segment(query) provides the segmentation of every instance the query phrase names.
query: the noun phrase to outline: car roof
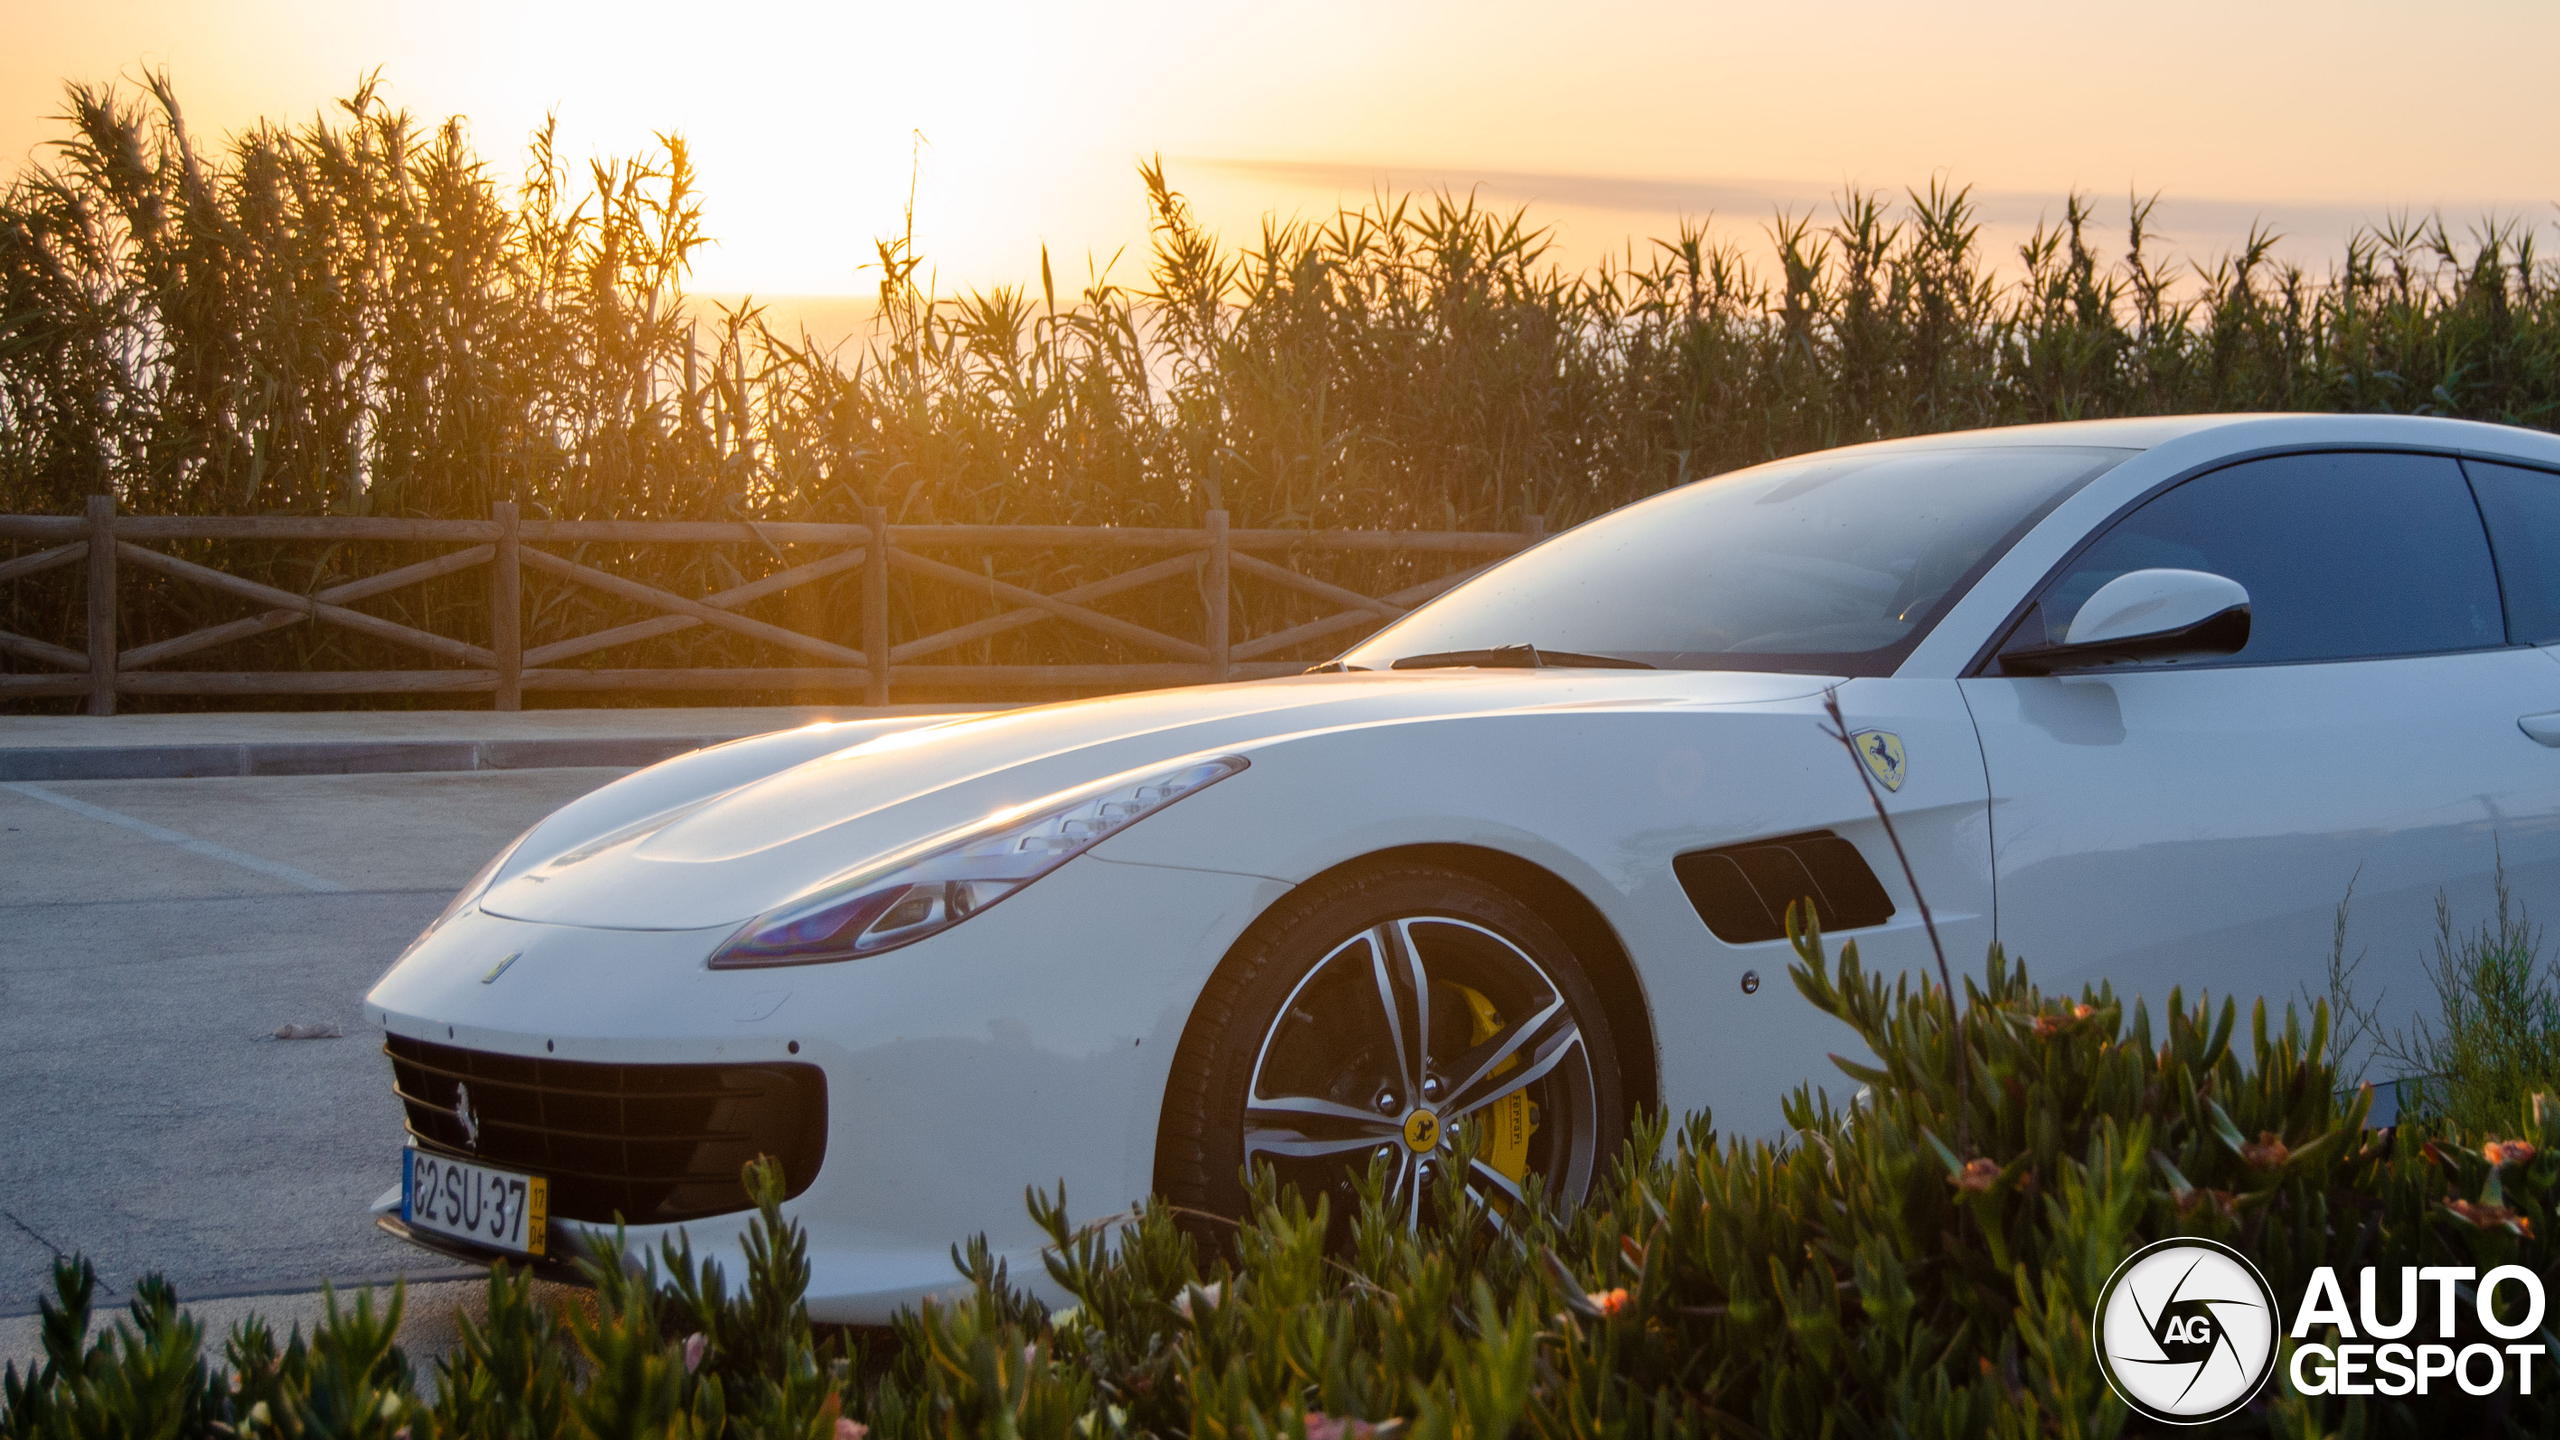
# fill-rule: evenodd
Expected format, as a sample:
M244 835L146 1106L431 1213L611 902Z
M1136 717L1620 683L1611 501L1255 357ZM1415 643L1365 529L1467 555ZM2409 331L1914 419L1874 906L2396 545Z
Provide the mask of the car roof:
M2088 446L2148 450L2176 440L2208 436L2234 450L2319 443L2406 445L2487 455L2503 455L2560 465L2560 436L2519 426L2427 416L2297 412L2236 412L2037 423L1912 436L1847 447L1842 450L1912 450L2022 446Z
M1929 436L1923 441L1883 442L1951 449L1991 445L2112 446L2138 451L2063 500L1997 562L1935 626L1895 672L1907 678L1961 674L1987 636L2078 540L2157 487L2194 473L2260 454L2327 449L2407 449L2502 460L2560 470L2560 436L2521 427L2421 416L2314 413L2242 413L2027 425Z
M2262 416L2192 415L2188 416L2138 417L2025 424L1909 436L1849 448L1935 449L2022 446L2095 446L2132 449L2143 449L2236 419L2267 418Z

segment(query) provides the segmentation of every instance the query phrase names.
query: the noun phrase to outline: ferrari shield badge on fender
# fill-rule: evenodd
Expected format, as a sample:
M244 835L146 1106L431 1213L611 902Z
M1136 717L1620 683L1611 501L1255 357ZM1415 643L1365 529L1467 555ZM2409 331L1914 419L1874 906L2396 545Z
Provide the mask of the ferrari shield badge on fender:
M1889 791L1899 792L1907 775L1907 754L1901 737L1893 732L1869 729L1856 732L1851 737L1860 759L1875 779Z

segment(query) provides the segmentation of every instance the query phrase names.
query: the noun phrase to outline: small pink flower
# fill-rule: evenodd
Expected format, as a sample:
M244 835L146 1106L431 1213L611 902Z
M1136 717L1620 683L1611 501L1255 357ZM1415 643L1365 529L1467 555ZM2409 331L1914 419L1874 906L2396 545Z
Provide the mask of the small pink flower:
M2180 1193L2176 1202L2181 1216L2187 1215L2202 1204L2210 1203L2222 1218L2229 1219L2236 1215L2236 1204L2232 1192L2215 1189L2191 1189Z
M2065 1031L2094 1014L2094 1008L2086 1003L2075 1003L2056 1012L2037 1015L2034 1024L2034 1032L2040 1038L2049 1038Z
M1378 1428L1370 1423L1356 1418L1330 1416L1320 1411L1309 1410L1306 1414L1306 1431L1308 1440L1372 1440Z
M2280 1136L2271 1131L2262 1131L2256 1143L2242 1145L2239 1152L2245 1162L2258 1169L2277 1169L2287 1164L2291 1152Z
M2517 1234L2529 1237L2531 1233L2531 1220L2510 1207L2477 1203L2460 1199L2451 1199L2443 1202L2446 1208L2475 1227L2505 1226Z
M869 1429L867 1425L848 1418L840 1417L835 1421L834 1440L867 1440Z
M685 1368L689 1374L697 1370L707 1350L708 1338L705 1333L697 1332L688 1336L683 1343L683 1352Z

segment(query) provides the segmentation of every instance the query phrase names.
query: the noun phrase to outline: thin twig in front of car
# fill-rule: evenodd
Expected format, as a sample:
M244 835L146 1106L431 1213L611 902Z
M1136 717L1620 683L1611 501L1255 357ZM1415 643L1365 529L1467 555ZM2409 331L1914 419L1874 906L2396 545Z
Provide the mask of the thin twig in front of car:
M1824 707L1832 726L1825 732L1844 745L1899 863L1932 946L1948 1007L1956 1052L1956 1149L1960 1155L1969 1154L1969 1042L1966 1010L1958 1004L1941 938L1897 829L1877 789L1873 775L1858 752L1845 720L1835 685L1824 690Z

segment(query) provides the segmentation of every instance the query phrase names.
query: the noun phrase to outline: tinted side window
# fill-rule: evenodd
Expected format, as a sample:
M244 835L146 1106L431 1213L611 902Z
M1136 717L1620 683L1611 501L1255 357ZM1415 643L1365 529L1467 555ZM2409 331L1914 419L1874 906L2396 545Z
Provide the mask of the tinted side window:
M2560 474L2466 460L2487 524L2505 597L2510 642L2522 644L2544 644L2560 640Z
M2479 512L2459 465L2452 458L2355 452L2270 457L2199 476L2145 504L2083 553L2045 595L2041 610L2055 639L2099 585L2137 568L2170 567L2207 571L2236 580L2248 590L2252 609L2251 642L2229 664L2357 658L2493 647L2505 643L2497 579Z

